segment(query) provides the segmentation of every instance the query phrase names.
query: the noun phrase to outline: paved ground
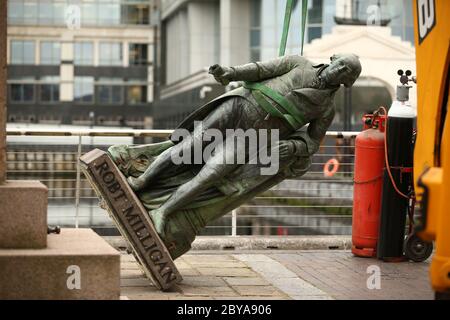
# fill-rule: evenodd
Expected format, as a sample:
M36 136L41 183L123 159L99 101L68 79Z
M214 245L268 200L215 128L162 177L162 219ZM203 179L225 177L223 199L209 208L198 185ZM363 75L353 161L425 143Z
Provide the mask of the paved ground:
M134 258L130 255L122 255L121 278L122 296L133 299L304 299L433 299L433 294L428 281L429 262L419 263L404 262L400 263L386 263L373 259L354 258L349 251L270 251L266 250L246 252L198 251L187 254L175 261L184 279L182 283L170 292L160 292L145 278ZM371 284L376 285L372 273L379 266L381 289L367 289L368 277Z

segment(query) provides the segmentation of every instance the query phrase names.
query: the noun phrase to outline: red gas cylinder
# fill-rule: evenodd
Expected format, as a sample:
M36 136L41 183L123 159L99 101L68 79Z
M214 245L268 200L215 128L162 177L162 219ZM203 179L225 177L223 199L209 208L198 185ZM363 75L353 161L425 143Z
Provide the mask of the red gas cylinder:
M352 253L357 256L370 257L376 256L376 249L377 245L380 213L383 170L385 166L384 146L386 115L381 116L376 112L372 115L366 115L363 117L364 125L363 131L357 135L355 142L354 186L353 201L352 234Z

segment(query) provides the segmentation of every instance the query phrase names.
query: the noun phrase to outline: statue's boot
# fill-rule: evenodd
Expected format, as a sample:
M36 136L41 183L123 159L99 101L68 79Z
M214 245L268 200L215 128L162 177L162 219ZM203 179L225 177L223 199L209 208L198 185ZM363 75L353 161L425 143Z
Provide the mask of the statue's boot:
M149 212L150 217L156 230L159 235L163 240L166 238L165 231L166 224L167 220L167 216L163 211L162 213L160 207Z

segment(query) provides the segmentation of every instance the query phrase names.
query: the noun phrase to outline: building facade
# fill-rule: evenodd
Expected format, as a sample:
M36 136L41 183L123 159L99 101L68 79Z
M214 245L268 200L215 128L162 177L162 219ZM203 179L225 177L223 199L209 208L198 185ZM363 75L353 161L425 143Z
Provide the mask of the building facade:
M207 72L208 66L218 63L227 66L271 59L277 57L282 31L286 0L161 0L161 57L158 68L158 95L154 110L154 128L172 128L184 117L202 104L237 85L233 83L227 87L219 86ZM395 86L398 81L396 74L398 69L409 69L415 72L414 36L411 1L375 0L309 0L308 4L305 37L304 56L318 62L327 62L333 53L352 52L358 55L362 61L363 73L350 93L340 92L336 98L337 112L332 128L348 130L360 128L361 115L367 111L378 109L379 105L389 106L395 94ZM301 38L301 1L296 0L294 4L286 50L286 54L300 54Z
M153 99L153 86L155 39L155 26L152 17L158 10L156 1L147 0L8 0L8 121L26 123L125 126L140 128L152 127L151 111Z

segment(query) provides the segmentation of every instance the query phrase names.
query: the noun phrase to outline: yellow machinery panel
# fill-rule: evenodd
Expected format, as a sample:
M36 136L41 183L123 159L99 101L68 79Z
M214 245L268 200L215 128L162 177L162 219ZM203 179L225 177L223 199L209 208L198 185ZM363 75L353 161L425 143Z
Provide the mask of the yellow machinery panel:
M417 70L417 138L414 157L414 173L416 184L416 195L422 206L422 215L417 230L419 235L425 240L435 240L436 248L431 267L431 280L433 288L439 295L450 296L450 211L446 201L450 198L450 120L446 121L450 117L447 111L449 103L449 94L450 30L450 0L413 0Z

